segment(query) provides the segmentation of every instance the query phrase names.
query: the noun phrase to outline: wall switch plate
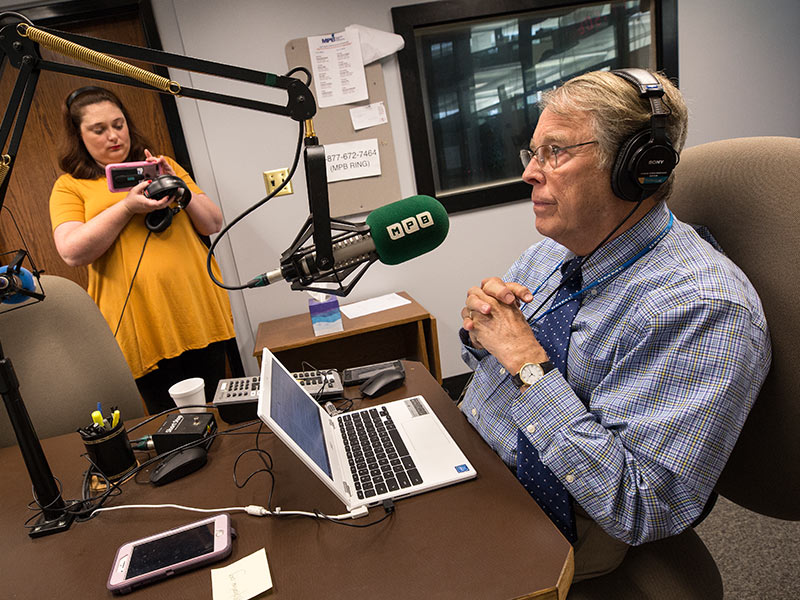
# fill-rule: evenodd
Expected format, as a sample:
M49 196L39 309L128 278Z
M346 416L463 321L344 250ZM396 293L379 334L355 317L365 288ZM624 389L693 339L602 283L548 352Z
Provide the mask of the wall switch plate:
M290 169L286 168L269 171L265 171L263 174L267 193L270 194L284 181L288 178ZM293 188L292 183L290 180L279 193L278 191L277 196L293 194Z

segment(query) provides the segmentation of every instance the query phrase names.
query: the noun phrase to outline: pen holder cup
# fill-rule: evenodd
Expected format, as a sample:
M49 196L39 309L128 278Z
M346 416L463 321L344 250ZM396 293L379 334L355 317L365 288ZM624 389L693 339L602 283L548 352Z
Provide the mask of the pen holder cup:
M111 481L117 480L134 468L137 464L124 424L121 420L113 429L91 438L83 437L83 441L87 452L94 465Z

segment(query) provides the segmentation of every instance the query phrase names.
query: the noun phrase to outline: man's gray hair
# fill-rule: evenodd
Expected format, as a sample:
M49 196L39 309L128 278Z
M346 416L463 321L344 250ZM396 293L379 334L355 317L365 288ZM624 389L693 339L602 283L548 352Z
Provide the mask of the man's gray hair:
M588 116L597 141L598 167L606 169L611 169L622 143L639 131L650 127L651 108L649 100L639 96L638 89L629 82L609 71L594 71L572 78L559 87L544 94L539 104L541 110L548 109L561 117L568 117L580 113ZM685 143L688 123L688 110L681 93L667 78L658 73L653 73L665 90L661 101L668 113L666 133L676 151L680 153ZM674 173L653 197L658 200L665 200L672 191Z

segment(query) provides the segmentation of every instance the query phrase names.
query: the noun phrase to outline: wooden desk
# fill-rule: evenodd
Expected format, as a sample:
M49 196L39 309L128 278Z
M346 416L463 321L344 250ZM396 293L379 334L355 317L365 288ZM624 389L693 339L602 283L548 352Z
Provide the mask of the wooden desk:
M290 371L304 371L303 360L318 368L334 368L340 370L345 368L399 359L407 359L421 362L441 384L442 379L435 318L405 292L397 292L412 303L353 319L342 315L344 331L320 336L314 335L309 313L259 323L253 355L260 361L263 348L267 347Z
M265 547L275 588L264 599L377 598L384 600L419 598L492 600L518 598L565 599L573 575L573 550L503 463L470 426L430 374L418 363L406 363L406 386L387 394L388 401L419 393L423 394L479 473L476 479L397 501L395 515L371 528L353 528L305 518L276 519L251 517L243 513L230 513L238 534L231 557L213 566L227 565ZM0 449L0 501L2 597L20 599L113 597L104 587L114 554L119 544L203 518L202 514L169 509L131 509L102 513L88 522L74 523L69 531L31 540L22 524L31 514L26 507L31 498L30 482L17 446ZM126 482L123 493L107 504L174 503L210 508L265 504L269 488L268 476L257 474L243 490L232 483L232 464L241 451L254 446L253 435L232 435L215 440L206 466L179 481L156 488L146 483ZM261 434L258 445L272 454L276 482L272 505L294 510L318 509L329 514L344 513L344 507L311 472L273 436ZM62 480L65 498L77 498L86 461L79 457L83 448L76 433L43 441L53 473ZM132 600L169 598L198 600L211 598L209 566L139 589L130 596ZM261 465L252 454L239 462L240 481ZM382 517L382 508L371 508L369 516L351 523L363 524Z

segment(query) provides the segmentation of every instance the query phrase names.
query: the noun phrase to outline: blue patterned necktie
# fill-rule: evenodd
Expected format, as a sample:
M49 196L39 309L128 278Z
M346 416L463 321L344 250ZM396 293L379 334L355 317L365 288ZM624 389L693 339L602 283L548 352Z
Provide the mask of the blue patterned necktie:
M517 449L517 478L567 539L573 544L577 539L577 535L571 497L559 480L541 461L537 451L529 442L522 432L518 430ZM580 298L576 297L540 319L540 329L534 334L556 368L564 375L566 374L566 360L570 337L571 326L580 305ZM561 268L563 285L556 294L552 307L581 289L582 280L578 263L579 259L575 258L564 263ZM570 276L566 281L563 276Z

